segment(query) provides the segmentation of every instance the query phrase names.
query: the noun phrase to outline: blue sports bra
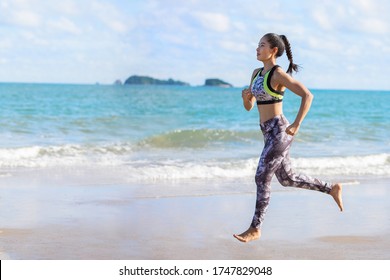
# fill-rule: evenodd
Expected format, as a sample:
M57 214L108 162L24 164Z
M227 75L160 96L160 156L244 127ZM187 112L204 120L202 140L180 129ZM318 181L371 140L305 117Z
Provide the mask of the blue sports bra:
M252 81L251 92L255 96L257 105L268 104L272 104L282 102L284 94L284 91L278 91L273 89L271 85L271 78L276 68L281 66L276 65L270 69L264 76L260 75L263 69L261 67L254 77Z

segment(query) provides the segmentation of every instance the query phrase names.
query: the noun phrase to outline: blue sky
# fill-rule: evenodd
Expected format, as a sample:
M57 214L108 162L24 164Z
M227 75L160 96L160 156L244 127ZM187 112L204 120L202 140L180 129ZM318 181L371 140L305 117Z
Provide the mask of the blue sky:
M36 0L0 0L0 82L94 83L111 84L117 79L124 80L133 74L146 75L162 79L171 78L188 82L192 85L203 85L205 78L220 78L239 87L248 84L253 68L262 66L256 59L256 47L261 36L268 32L284 34L289 38L295 61L303 67L295 77L310 88L373 89L390 90L389 68L390 64L390 0L329 0L325 1L281 0L266 1L204 0L95 0L64 0L58 1ZM285 55L278 63L287 68Z

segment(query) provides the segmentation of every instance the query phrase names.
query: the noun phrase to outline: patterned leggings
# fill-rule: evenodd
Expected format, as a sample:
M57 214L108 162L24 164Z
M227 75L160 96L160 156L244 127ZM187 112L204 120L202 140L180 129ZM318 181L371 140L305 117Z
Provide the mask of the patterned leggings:
M272 177L275 174L279 182L286 187L288 186L300 188L314 190L329 194L332 184L304 175L294 173L291 168L289 153L289 149L293 140L293 136L288 135L285 131L290 122L282 115L278 115L260 125L264 138L265 145L260 158L256 173L255 179L257 187L257 192L256 207L251 227L256 228L260 228L264 219L264 216L268 207L270 199L270 185Z

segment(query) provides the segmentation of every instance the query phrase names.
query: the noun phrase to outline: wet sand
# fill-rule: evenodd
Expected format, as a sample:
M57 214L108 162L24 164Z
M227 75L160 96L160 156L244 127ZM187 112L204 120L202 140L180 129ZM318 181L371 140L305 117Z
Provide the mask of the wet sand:
M53 186L53 182L21 182L12 178L3 179L0 188L0 259L46 259L143 260L161 259L168 260L201 259L215 260L220 259L327 260L359 259L363 260L390 259L390 179L362 180L357 184L343 186L345 212L341 213L331 197L317 192L291 189L287 190L274 186L270 205L263 228L261 239L247 244L238 242L232 235L246 230L252 217L254 204L254 192L242 193L222 193L186 196L184 190L176 195L140 196L145 186L117 185L104 184L98 185L66 184ZM150 184L151 189L159 186ZM229 190L235 186L226 186Z

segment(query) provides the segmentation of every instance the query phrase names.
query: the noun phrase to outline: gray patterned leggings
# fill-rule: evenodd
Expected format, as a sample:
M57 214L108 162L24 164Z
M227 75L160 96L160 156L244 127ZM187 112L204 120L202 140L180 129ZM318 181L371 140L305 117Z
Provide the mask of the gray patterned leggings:
M282 115L279 115L261 124L260 125L264 138L265 144L259 162L256 173L255 179L257 187L257 192L256 207L251 227L256 228L260 228L264 219L264 216L268 207L270 199L270 185L272 177L275 174L279 182L286 187L288 186L300 188L314 190L329 194L332 184L304 175L294 173L291 168L289 153L289 149L293 140L293 136L288 135L285 131L290 122Z

